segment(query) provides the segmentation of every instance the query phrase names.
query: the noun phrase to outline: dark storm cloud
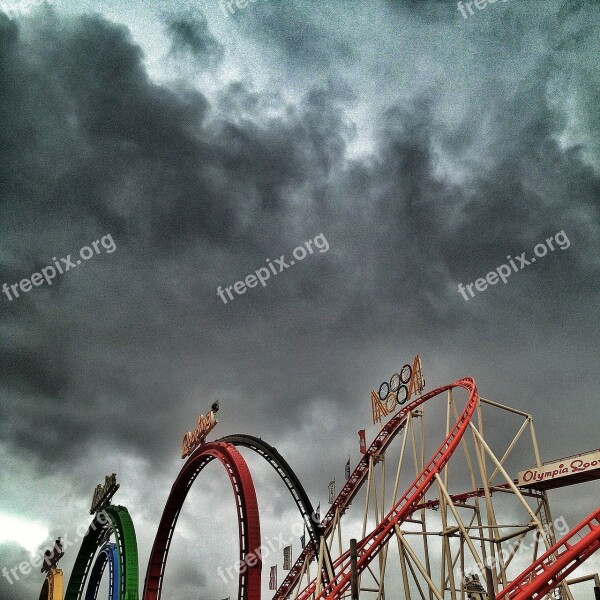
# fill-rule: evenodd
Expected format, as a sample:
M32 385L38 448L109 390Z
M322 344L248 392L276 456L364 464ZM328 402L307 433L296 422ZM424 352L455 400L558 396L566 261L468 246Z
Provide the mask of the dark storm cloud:
M329 31L328 35L323 35L324 25L329 26L333 23L323 21L332 17L329 11L334 5L318 5L295 2L291 3L275 0L267 0L250 6L247 10L234 13L235 24L241 30L253 36L262 37L271 45L282 50L286 59L295 67L308 68L312 65L323 67L335 67L341 62L348 65L357 55L357 49L353 48L343 29Z
M172 14L165 17L167 31L172 39L171 52L176 55L180 53L191 53L203 66L215 65L222 61L224 53L224 48L210 32L206 17L200 12L190 12L186 14Z
M211 332L209 322L215 318L219 327L231 319L213 299L216 287L242 275L232 257L241 252L243 270L256 269L275 248L288 252L290 243L284 241L288 191L302 185L318 186L342 164L347 127L324 91L311 93L298 111L287 120L264 124L223 122L203 127L208 102L198 93L188 91L178 94L152 84L143 71L140 52L124 29L91 17L64 24L52 20L48 38L37 37L37 30L20 32L33 38L30 46L18 38L14 24L6 25L3 59L5 100L6 138L14 130L3 165L6 188L2 221L5 229L3 271L15 281L30 274L29 258L47 264L51 255L77 251L78 247L110 231L118 247L114 254L86 264L85 271L67 275L55 286L35 290L6 307L15 313L14 328L25 327L27 313L37 311L37 342L5 340L13 411L24 411L36 427L42 428L37 416L26 409L13 381L26 381L31 388L41 387L65 409L78 405L77 413L53 413L49 432L61 429L69 439L82 441L86 422L103 414L116 418L110 429L127 443L144 443L148 430L136 440L126 416L136 395L139 408L159 407L180 394L173 387L133 374L137 344L142 355L160 339L160 346L187 344L184 338L176 338L187 326L187 308L174 304L173 287L198 291L199 299L192 299L194 319L200 320L206 342L221 334L235 335L235 325ZM55 435L40 436L37 450L44 456L51 450ZM149 312L142 318L136 307L142 302L157 320L148 331ZM29 139L16 134L18 123L28 122ZM171 358L154 371L172 371ZM198 249L193 264L184 254ZM75 444L62 447L68 453L77 451ZM116 358L128 355L129 367ZM309 236L298 232L298 242ZM29 210L26 226L23 215Z
M0 16L0 203L0 282L13 283L110 232L117 251L96 257L77 270L10 303L1 293L2 435L14 452L34 459L39 470L59 471L82 499L118 458L144 461L138 487L148 530L154 530L172 475L182 433L217 396L222 400L218 435L246 431L275 443L297 470L311 497L324 499L324 485L356 446L355 431L369 419L368 391L417 350L424 356L429 386L472 373L485 395L539 413L544 459L591 448L597 421L592 391L597 387L599 181L594 142L562 147L557 138L570 119L553 105L550 91L566 75L578 91L577 124L593 140L599 132L592 77L569 56L573 48L595 61L586 27L575 10L535 30L543 41L522 40L523 14L506 11L479 21L474 39L455 32L447 47L432 48L431 63L458 70L456 56L470 56L476 42L488 41L497 52L462 64L465 87L482 77L462 115L463 95L426 81L405 97L396 92L395 78L381 94L366 97L360 81L377 73L363 72L358 45L344 24L334 36L329 23L292 5L256 3L229 20L245 34L284 49L290 71L308 71L315 80L292 102L276 85L258 92L248 81L229 83L212 96L188 87L160 85L148 78L142 52L126 29L99 16L70 18L51 16L15 24ZM173 13L166 20L172 60L197 59L200 66L216 69L224 50L201 16ZM564 228L572 244L465 303L456 284L470 282ZM322 232L331 246L224 306L217 296L216 286L228 286ZM373 152L348 156L360 133L348 113L356 108L374 113ZM513 67L537 52L541 57L521 80L511 78ZM200 575L177 566L183 588ZM399 9L429 18L433 13L404 2ZM278 518L288 505L278 497L267 499ZM274 476L265 468L256 478L272 488ZM415 62L428 44L405 50ZM566 434L552 435L558 413ZM355 19L356 36L361 34L360 10ZM391 74L394 68L382 59L381 70ZM160 486L145 480L161 475Z
M144 70L141 53L124 29L92 16L70 21L50 20L45 38L41 24L19 33L16 25L3 22L3 81L7 144L3 225L7 231L3 272L29 275L23 255L42 261L52 254L74 250L100 234L112 231L119 250L78 272L81 279L34 292L13 306L16 324L43 298L37 327L49 334L35 346L4 341L14 403L22 406L23 398L11 381L24 381L66 407L78 404L79 416L55 415L54 424L81 442L87 436L84 420L103 411L116 419L103 432L127 445L157 451L145 441L159 433L153 420L197 378L188 362L155 353L160 347L200 350L204 372L213 361L230 363L255 392L257 405L268 405L296 369L256 339L268 319L274 337L294 363L319 369L320 355L300 351L295 341L300 333L318 340L322 329L357 340L401 315L398 324L408 335L412 327L435 326L436 332L455 329L468 307L459 295L448 297L447 286L476 279L505 261L505 253L525 250L562 228L571 234L577 250L552 255L540 269L519 277L540 286L551 276L556 290L542 312L596 290L593 284L570 287L568 281L593 281L594 269L583 259L594 250L572 216L580 210L594 216L599 181L572 154L561 152L552 138L554 124L543 97L550 70L542 67L528 88L510 98L495 118L494 163L479 170L467 186L447 183L434 176L436 143L457 163L481 133L469 123L452 132L437 116L440 101L435 93L390 108L381 116L374 161L349 161L344 157L355 132L342 112L352 96L346 83L315 88L283 118L261 119L262 100L239 84L223 93L223 106L246 106L246 119L209 119L210 104L200 92L171 90L151 83ZM277 255L323 230L333 249L224 307L216 298L216 285L228 285ZM204 21L170 20L169 29L179 47L192 44L200 54L215 45ZM279 407L293 418L301 418L303 400L318 392L334 395L340 383L332 373L316 386L299 383ZM495 303L504 290L498 287L477 301ZM130 410L147 413L131 431ZM207 389L229 387L207 374ZM516 275L506 292L510 298L520 287ZM301 207L291 200L294 190L303 190ZM319 307L307 321L307 301ZM246 354L253 344L261 353L254 358ZM285 306L285 321L272 318ZM47 451L43 437L35 451ZM26 122L28 135L17 135Z

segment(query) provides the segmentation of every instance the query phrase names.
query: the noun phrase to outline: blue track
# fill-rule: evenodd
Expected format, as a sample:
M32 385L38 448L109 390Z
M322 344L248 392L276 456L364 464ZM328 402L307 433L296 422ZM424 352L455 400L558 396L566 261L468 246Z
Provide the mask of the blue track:
M90 578L85 599L86 600L96 600L99 588L107 562L109 565L109 571L110 583L108 600L119 600L120 580L120 563L117 545L112 543L108 543L103 546L98 555L90 574Z

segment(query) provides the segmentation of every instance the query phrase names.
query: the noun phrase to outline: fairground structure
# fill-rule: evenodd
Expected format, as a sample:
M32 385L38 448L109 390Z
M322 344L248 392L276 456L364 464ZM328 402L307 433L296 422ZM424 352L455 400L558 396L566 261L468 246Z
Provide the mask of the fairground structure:
M191 485L211 461L218 460L229 475L235 499L239 538L238 600L260 600L262 583L261 538L258 504L250 471L238 447L258 453L274 468L291 494L307 530L304 547L273 596L273 600L403 599L440 600L517 600L551 598L600 598L600 580L597 573L571 574L600 548L600 510L597 497L590 497L589 516L571 528L563 528L548 502L547 491L600 479L600 450L542 463L531 414L479 396L474 379L467 377L425 393L418 356L411 368L408 364L372 394L373 421L382 425L369 447L361 443L361 459L337 495L330 486L330 508L321 520L288 462L269 443L249 435L232 435L207 443L206 436L215 427L218 404L198 420L198 428L185 434L181 453L186 460L169 494L150 555L143 586L140 590L135 529L126 508L109 504L118 487L114 474L95 490L91 512L94 518L83 540L63 597L62 572L52 561L39 600L96 600L107 565L110 600L160 600L170 547L178 518ZM343 529L352 510L354 527L351 538ZM518 473L509 472L515 462L524 468Z

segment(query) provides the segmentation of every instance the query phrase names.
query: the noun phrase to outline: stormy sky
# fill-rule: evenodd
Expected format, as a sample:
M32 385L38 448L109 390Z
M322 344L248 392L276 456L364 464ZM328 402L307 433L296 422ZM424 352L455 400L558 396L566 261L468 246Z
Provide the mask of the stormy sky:
M115 500L129 508L137 529L142 577L164 503L180 467L180 439L217 397L220 401L219 426L210 439L233 433L253 433L277 447L296 470L314 504L326 505L328 480L342 480L344 462L359 460L357 429L365 427L370 441L378 429L370 423L369 392L417 353L422 357L428 389L468 375L475 378L482 395L533 414L544 461L598 448L600 217L599 5L594 0L513 0L491 4L464 18L451 0L260 0L230 14L215 1L61 0L38 6L23 0L3 0L0 23L0 283L8 286L0 295L0 567L14 567L47 542L86 523L93 488L108 473L117 472L122 486ZM213 463L194 487L182 516L167 569L165 593L174 600L237 595L214 576L217 566L238 559L234 506L226 473ZM256 458L244 452L255 478L264 531L274 536L299 518L279 479ZM549 494L554 511L574 526L598 505L598 482ZM313 252L265 282L223 301L217 293L272 263L313 239ZM528 259L550 237L555 248L485 290L458 291L525 252ZM1 600L36 598L44 578L36 572L11 585L0 577ZM18 283L70 256L74 267L23 292ZM68 577L77 549L73 546L62 563ZM515 434L498 428L490 433L499 443ZM524 453L515 470L531 465L531 455ZM597 557L583 572L598 571Z

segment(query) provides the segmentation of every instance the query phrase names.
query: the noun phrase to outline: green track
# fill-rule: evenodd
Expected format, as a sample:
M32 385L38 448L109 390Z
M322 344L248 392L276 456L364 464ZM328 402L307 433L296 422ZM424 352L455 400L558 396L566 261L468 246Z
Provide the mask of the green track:
M91 565L105 531L109 526L114 533L119 551L119 563L121 578L120 600L138 600L139 584L139 572L137 543L135 531L131 518L126 508L121 506L110 506L104 510L109 517L110 523L103 524L98 521L98 515L95 516L83 540L73 568L65 594L65 600L81 600Z

